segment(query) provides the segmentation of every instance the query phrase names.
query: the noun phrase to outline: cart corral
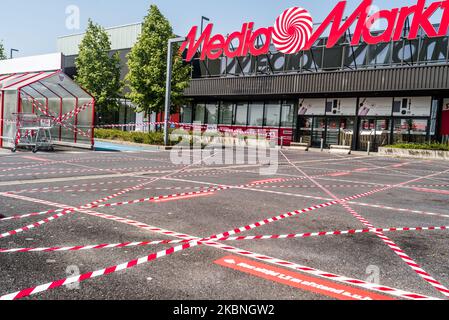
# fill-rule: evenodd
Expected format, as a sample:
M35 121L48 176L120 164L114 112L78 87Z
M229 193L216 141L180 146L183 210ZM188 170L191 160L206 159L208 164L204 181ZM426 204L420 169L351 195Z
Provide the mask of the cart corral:
M60 70L50 71L12 73L0 75L0 147L15 149L22 146L28 147L35 152L40 148L46 148L51 149L53 143L89 147L93 147L94 143L93 136L93 131L95 108L95 99Z

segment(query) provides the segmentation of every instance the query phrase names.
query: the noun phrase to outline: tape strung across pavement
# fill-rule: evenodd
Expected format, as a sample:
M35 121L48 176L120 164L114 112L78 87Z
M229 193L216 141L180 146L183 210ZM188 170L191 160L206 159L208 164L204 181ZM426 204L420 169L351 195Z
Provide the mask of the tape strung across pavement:
M360 280L322 271L283 260L278 259L264 255L262 255L230 246L208 241L206 241L201 244L217 248L236 254L284 267L322 278L348 284L383 293L386 293L397 297L414 300L440 300L437 298L431 297L402 290L367 282Z
M198 242L199 238L155 227L136 221L129 220L114 216L85 211L85 213L131 225L147 230L150 230L156 233L167 235L183 239L197 239L187 241L193 241L197 245L202 244L209 246L214 247L248 257L289 268L323 278L330 279L337 282L341 282L391 295L412 300L437 300L437 298L430 297L402 290L374 284L359 280L324 272L319 270L302 266L289 262L264 256L214 242ZM62 286L71 283L79 282L99 276L105 275L132 267L136 265L136 261L143 263L154 260L150 260L146 257L120 265L88 273L83 275L57 281L23 290L0 297L0 300L14 300ZM160 257L164 256L168 253L173 254L178 247L180 251L193 247L190 242L181 246L162 251L160 253ZM154 254L148 257L155 258Z
M224 237L216 240L219 241L232 241L255 240L262 240L285 239L299 238L320 237L324 236L347 235L363 233L386 232L416 231L425 231L448 230L449 226L442 226L440 227L417 227L413 228L409 227L398 228L370 229L368 228L364 229L340 231L341 230L326 232L313 232L297 234L277 235L261 235L251 236L229 237Z
M374 231L375 234L397 255L423 279L441 293L447 297L449 297L449 290L428 273L416 262L409 256L395 243L390 239L381 231ZM337 196L317 182L294 164L290 160L281 150L281 153L286 160L296 169L304 175L309 180L337 201L341 205L352 215L363 224L371 229L376 229L376 227L365 218L358 213L349 206L346 201L340 201ZM393 186L384 189L388 190L425 179L429 178L448 172L449 170L444 171L413 179L409 181L397 184Z
M37 248L26 248L4 249L0 249L0 253L14 253L37 252L57 252L74 251L97 250L102 249L123 248L138 247L154 245L184 243L190 242L187 240L158 240L156 241L130 242L125 243L109 244L88 245L84 246L57 247Z
M233 241L256 240L270 240L283 239L304 238L330 236L343 235L349 235L362 233L385 232L418 231L428 231L449 230L449 226L443 226L439 227L414 227L374 229L365 229L341 231L320 232L280 235L259 235L253 236L225 237L216 240L218 241ZM76 251L94 250L105 249L125 248L146 246L166 244L176 244L189 242L194 240L184 239L186 240L160 240L136 242L129 242L113 244L82 245L74 246L45 247L41 248L22 248L0 249L0 253L14 253L37 252L53 252Z
M237 186L218 186L210 188L195 192L181 193L174 194L170 195L160 195L162 196L144 198L130 201L120 202L109 204L105 204L101 205L99 200L92 203L82 206L78 207L70 207L66 209L50 210L39 212L32 213L21 215L15 215L11 217L0 219L0 222L8 220L19 219L49 214L68 211L66 213L72 212L76 211L80 209L89 209L121 206L125 205L129 205L147 202L152 202L172 198L187 196L192 196L212 192L229 189L236 188L243 188L243 187L260 185L266 183L271 183L269 182L256 182L245 185ZM3 196L17 199L21 199L26 201L27 197L20 196L15 194L5 193L0 193ZM134 187L131 191L138 190L143 187L140 184L138 187ZM110 200L113 198L107 197L108 199L104 200ZM122 193L117 195L122 195ZM48 202L45 204L49 204Z
M176 252L176 250L181 251L203 243L195 240L194 242L189 243L154 254L146 257L131 261L131 262L89 273L79 276L57 281L47 284L24 290L11 294L0 297L1 300L16 299L61 286L70 283L83 281L95 277L108 274L136 266L136 265L150 261ZM332 274L322 272L318 270L293 264L288 262L264 256L258 255L254 253L223 245L208 240L203 242L209 246L220 247L221 249L245 256L254 255L253 258L267 262L272 259L271 263L276 263L285 267L300 266L295 269L308 273L307 272L336 281L341 281L360 286L385 293L411 299L435 299L425 296L411 293L404 291L367 283L359 280L347 278ZM341 203L340 200L335 203Z
M80 282L97 277L110 274L137 266L175 253L181 251L197 246L201 243L195 242L189 242L176 247L150 254L148 256L133 260L129 262L99 270L93 272L89 272L81 275L55 281L6 295L0 297L0 300L15 300L49 290L73 283Z

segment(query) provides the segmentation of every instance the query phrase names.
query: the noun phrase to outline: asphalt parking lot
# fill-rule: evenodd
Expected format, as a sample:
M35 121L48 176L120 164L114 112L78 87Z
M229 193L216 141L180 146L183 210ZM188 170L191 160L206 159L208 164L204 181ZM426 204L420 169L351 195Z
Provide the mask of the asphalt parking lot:
M170 152L77 152L0 154L0 299L55 299L60 300L103 299L282 300L372 299L446 299L449 295L449 253L448 249L449 203L449 162L359 156L344 156L283 150L279 154L276 173L261 176L259 165L177 165L170 162Z

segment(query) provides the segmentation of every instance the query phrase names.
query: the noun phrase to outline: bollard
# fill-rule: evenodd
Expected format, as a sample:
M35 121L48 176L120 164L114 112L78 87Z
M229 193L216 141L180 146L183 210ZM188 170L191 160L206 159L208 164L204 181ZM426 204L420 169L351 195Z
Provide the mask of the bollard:
M325 151L324 150L324 140L322 137L321 142L321 152Z
M284 145L284 138L282 135L281 140L281 151L283 149Z
M369 140L367 150L367 155L369 156L370 155L371 147L371 143Z

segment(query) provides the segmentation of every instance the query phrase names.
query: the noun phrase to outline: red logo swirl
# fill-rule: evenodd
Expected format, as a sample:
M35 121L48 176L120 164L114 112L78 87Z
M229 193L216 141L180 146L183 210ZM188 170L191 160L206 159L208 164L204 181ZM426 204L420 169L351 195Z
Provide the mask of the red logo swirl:
M285 10L284 13L279 16L274 26L273 35L273 45L281 52L287 54L293 54L298 52L305 47L313 32L313 20L311 15L306 9L299 7L295 7Z

